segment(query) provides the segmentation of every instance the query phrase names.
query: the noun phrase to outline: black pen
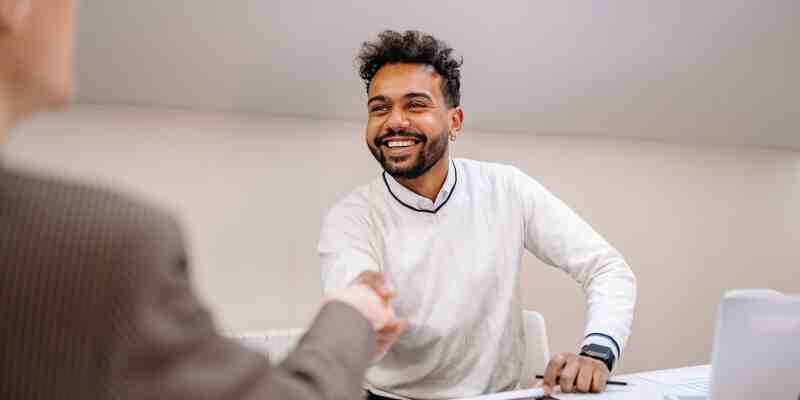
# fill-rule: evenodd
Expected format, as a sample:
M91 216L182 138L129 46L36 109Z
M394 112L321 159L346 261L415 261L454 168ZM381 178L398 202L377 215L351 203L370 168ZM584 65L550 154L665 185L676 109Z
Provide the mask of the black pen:
M626 382L610 380L609 379L606 383L609 385L619 385L624 386L629 384ZM538 379L542 379L545 377L542 375L536 375L536 378ZM557 377L556 380L556 384L559 384L559 377Z

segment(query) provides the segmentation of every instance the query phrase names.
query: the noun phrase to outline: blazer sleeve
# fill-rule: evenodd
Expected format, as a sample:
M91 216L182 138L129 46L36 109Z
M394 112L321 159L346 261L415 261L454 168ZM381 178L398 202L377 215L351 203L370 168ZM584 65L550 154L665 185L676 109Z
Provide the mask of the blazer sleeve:
M168 218L143 218L139 216L124 228L112 259L114 270L107 310L110 344L110 382L108 390L117 399L343 399L352 400L363 396L361 387L375 344L375 335L368 321L352 307L340 302L331 302L325 305L295 350L277 367L272 366L265 355L252 351L221 335L215 327L211 314L199 299L190 281L188 262L177 225Z

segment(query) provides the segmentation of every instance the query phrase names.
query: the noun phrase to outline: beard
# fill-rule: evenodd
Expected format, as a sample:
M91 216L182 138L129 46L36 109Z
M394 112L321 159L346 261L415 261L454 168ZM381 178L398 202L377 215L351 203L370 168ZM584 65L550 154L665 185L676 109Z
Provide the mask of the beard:
M430 140L424 135L414 132L390 132L386 134L376 137L373 144L367 144L371 152L375 158L386 172L394 178L409 179L415 179L427 173L444 155L448 149L447 130L438 135L433 136ZM420 141L422 145L420 149L415 153L407 156L399 157L387 157L384 153L384 148L381 144L384 138L389 136L406 137ZM412 160L409 165L403 165L408 158Z

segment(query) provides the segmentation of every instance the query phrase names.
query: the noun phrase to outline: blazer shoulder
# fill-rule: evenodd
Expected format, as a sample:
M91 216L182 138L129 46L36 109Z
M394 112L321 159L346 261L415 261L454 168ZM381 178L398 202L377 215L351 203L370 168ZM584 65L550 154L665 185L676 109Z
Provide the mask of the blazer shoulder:
M21 172L1 171L0 176L0 216L22 220L28 224L39 223L66 228L100 230L108 232L138 230L177 229L177 222L170 214L146 202L129 195L81 182L44 175L37 175Z

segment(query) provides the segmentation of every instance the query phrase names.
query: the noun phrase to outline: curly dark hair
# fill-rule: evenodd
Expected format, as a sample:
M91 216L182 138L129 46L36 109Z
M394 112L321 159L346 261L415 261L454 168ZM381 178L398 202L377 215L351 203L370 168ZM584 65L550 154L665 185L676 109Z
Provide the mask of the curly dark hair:
M431 65L442 78L441 88L448 105L453 108L460 105L460 68L463 63L463 59L454 59L453 54L454 50L445 43L428 34L413 30L408 30L403 33L390 30L385 30L379 34L376 41L363 43L357 57L360 76L364 82L368 92L371 81L380 68L387 63L411 63Z

